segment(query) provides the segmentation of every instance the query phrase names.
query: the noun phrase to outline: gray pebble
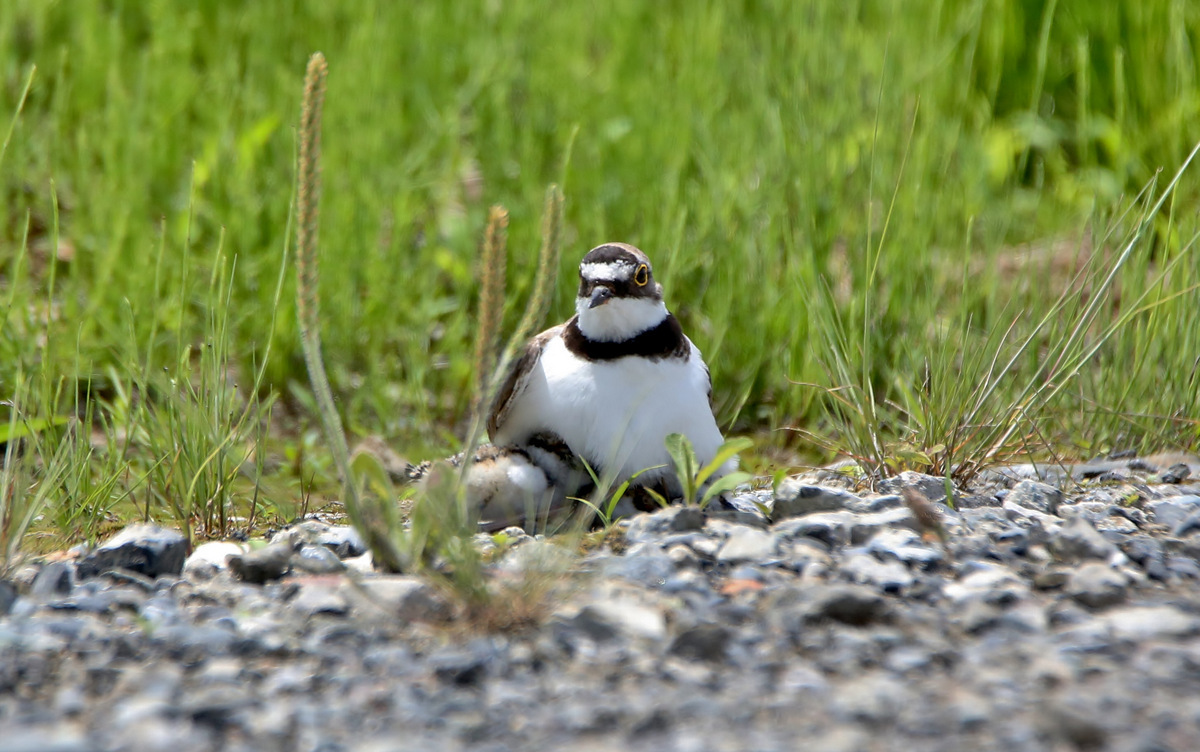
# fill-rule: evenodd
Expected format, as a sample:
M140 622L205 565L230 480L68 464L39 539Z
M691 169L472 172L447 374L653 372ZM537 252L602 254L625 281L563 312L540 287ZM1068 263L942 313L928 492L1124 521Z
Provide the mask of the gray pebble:
M923 544L920 536L913 530L904 528L879 531L868 541L867 550L882 559L894 558L899 561L922 568L929 568L941 562L944 558L941 552Z
M1072 573L1066 585L1066 592L1077 602L1092 609L1102 609L1120 603L1125 599L1128 582L1126 576L1104 564L1092 562L1083 564Z
M625 533L627 539L631 544L655 539L666 534L693 531L703 529L705 522L705 517L702 511L692 506L673 506L646 514L639 514L631 520Z
M1063 561L1080 561L1092 559L1106 560L1116 552L1116 548L1083 517L1079 516L1071 519L1048 540L1048 548L1055 557Z
M1146 511L1150 513L1153 521L1168 528L1173 528L1193 513L1200 509L1200 496L1192 495L1183 495L1150 501L1145 504Z
M603 561L600 569L605 576L622 578L637 583L653 587L662 586L675 572L675 565L671 558L665 554L642 553L634 556L615 556Z
M843 545L848 541L850 523L855 517L854 513L842 512L815 513L782 521L773 527L776 534L785 538L811 537L831 546Z
M291 607L301 614L307 617L320 615L335 616L345 616L350 610L346 597L339 591L337 582L302 582L290 602Z
M347 581L342 590L352 598L356 592L365 601L360 601L360 608L377 610L404 621L440 622L450 618L453 610L446 598L425 579L403 575L387 575L363 578L357 582Z
M717 553L717 561L724 563L735 563L747 561L760 561L767 560L775 556L776 550L775 538L770 533L750 528L744 528L736 531L730 535Z
M346 566L330 548L322 545L306 544L293 553L290 562L292 569L314 575L335 574L345 571Z
M1141 642L1152 640L1189 637L1200 632L1200 617L1194 614L1185 612L1174 606L1168 605L1142 606L1113 609L1104 615L1104 622L1118 638Z
M1032 480L1022 480L1012 487L1004 500L1006 506L1010 504L1029 509L1047 515L1056 515L1063 498L1061 490L1052 486Z
M15 729L5 735L3 746L4 752L95 752L99 749L80 735L60 729Z
M1171 535L1178 538L1185 537L1190 535L1200 529L1200 509L1197 509L1176 524L1171 530Z
M797 478L788 478L782 482L776 492L772 507L772 519L777 520L819 512L845 510L852 502L859 501L858 497L846 491L803 483Z
M661 609L644 606L628 599L613 598L601 600L584 606L573 618L568 620L572 627L594 640L636 639L659 640L666 636L666 625Z
M945 478L911 471L903 471L894 477L883 480L879 486L880 490L893 495L899 494L902 488L911 488L916 490L930 502L936 503L943 502L947 499L947 483ZM952 483L950 487L953 496L957 497L959 494Z
M303 573L298 549L310 548L315 561L332 564L332 547L302 537L279 538L283 578L252 585L225 571L223 554L188 562L185 580L129 574L82 579L67 588L45 573L46 602L28 596L44 564L11 575L18 594L0 623L0 749L31 732L39 750L55 742L54 733L87 728L89 749L128 747L174 751L275 749L346 750L627 748L637 750L790 750L798 745L852 752L862 749L1075 749L1098 744L1109 750L1200 749L1200 606L1192 577L1200 577L1200 536L1170 537L1164 521L1190 487L1162 485L1145 470L1122 461L1123 486L1075 486L1050 513L1019 504L999 486L1021 486L997 473L958 491L958 510L936 507L949 536L944 545L923 537L896 495L843 496L844 507L779 520L768 528L750 511L705 515L684 506L633 517L583 555L515 529L476 540L492 549L487 566L495 600L471 604L425 577ZM829 472L797 477L796 485L852 490L863 480ZM941 478L905 478L931 495ZM1145 502L1127 506L1131 487ZM759 490L734 497L763 499Z
M60 600L70 595L75 585L76 568L74 563L69 561L54 561L44 565L34 579L29 592L31 598L40 602L47 602Z
M912 586L915 580L913 576L903 564L894 560L881 562L869 553L850 553L839 570L853 582L872 585L887 593L898 593Z

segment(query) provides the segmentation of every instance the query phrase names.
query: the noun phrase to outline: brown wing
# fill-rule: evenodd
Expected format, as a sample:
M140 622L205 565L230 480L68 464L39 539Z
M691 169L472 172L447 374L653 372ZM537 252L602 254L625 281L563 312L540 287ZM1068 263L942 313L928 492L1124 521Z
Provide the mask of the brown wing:
M536 366L547 343L562 332L562 325L547 330L530 339L521 355L512 366L498 392L490 410L487 422L488 435L493 441L504 424L513 406L527 385L529 376Z

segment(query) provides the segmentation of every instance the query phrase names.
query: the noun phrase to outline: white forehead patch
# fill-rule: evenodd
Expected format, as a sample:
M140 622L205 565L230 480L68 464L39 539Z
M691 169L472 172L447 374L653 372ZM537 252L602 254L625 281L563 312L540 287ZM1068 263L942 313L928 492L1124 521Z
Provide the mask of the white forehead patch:
M629 278L632 274L633 264L623 261L600 263L583 263L580 267L581 276L590 281L616 281Z

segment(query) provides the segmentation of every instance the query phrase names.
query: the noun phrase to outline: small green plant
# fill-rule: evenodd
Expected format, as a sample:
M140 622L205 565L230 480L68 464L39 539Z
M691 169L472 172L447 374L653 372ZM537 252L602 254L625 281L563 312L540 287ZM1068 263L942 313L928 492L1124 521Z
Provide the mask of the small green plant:
M563 195L554 184L547 191L537 281L519 326L501 350L499 343L503 307L508 215L502 207L491 208L481 255L481 296L475 353L476 387L472 402L470 426L458 468L446 462L435 463L426 475L414 501L407 530L399 516L396 489L378 459L367 451L350 455L321 355L317 254L319 216L321 122L327 66L322 53L314 53L307 67L299 133L300 144L297 177L297 296L302 344L316 406L343 485L344 504L351 522L364 537L379 564L393 570L423 570L459 597L469 610L484 610L492 595L474 539L478 511L470 507L464 482L483 432L486 412L518 351L546 315L556 274L561 239Z
M666 437L665 444L673 463L677 478L683 491L684 504L695 504L703 510L717 496L753 479L748 473L737 471L719 477L706 486L709 480L729 460L739 453L751 449L754 445L753 440L745 437L736 437L725 441L718 449L712 461L700 468L693 447L685 435L674 433Z
M664 467L661 465L648 467L638 471L613 489L611 479L601 478L586 460L580 459L592 481L594 490L590 499L574 497L571 500L581 503L595 514L605 529L611 528L620 518L614 517L617 506L630 487L633 481L643 474ZM660 498L660 503L666 505L667 501Z

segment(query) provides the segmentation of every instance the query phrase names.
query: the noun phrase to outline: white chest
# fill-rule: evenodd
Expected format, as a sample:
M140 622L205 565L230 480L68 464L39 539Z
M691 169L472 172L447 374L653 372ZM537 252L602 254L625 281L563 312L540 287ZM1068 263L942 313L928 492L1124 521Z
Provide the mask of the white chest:
M583 360L569 351L561 338L553 338L545 349L499 436L493 438L499 442L522 441L538 431L553 431L593 466L604 471L616 471L618 480L650 467L670 464L663 442L670 433L682 433L690 439L702 464L712 459L722 440L708 401L709 380L699 352L692 344L689 359L666 358L657 360L638 357L591 361ZM664 474L673 475L669 467L638 477L647 481Z

